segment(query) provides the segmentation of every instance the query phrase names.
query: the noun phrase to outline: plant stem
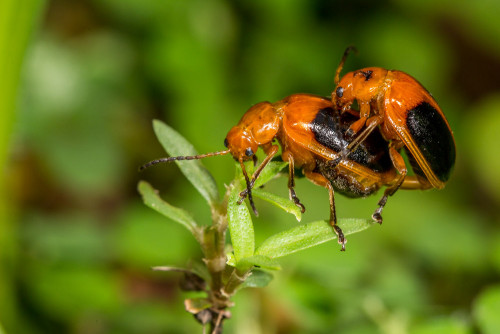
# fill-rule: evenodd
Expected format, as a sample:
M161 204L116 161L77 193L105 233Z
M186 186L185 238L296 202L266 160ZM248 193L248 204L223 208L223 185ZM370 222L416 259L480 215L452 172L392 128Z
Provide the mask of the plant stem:
M230 313L226 310L233 305L230 299L237 289L244 281L247 276L247 272L242 273L234 268L226 283L222 277L228 268L225 250L226 231L228 227L227 220L227 208L229 195L235 181L228 188L221 204L212 206L212 225L203 229L201 240L201 245L204 256L204 261L210 274L211 280L209 287L208 296L211 306L210 311L212 315L212 319L210 324L212 333L221 333L223 321L230 316Z

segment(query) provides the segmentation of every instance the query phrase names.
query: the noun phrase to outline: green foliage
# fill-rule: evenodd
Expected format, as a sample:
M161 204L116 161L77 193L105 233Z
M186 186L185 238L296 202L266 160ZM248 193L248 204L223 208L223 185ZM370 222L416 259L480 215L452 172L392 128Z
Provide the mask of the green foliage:
M319 221L306 224L299 226L272 236L263 242L256 251L256 254L266 256L270 258L278 258L328 241L338 239L332 228L326 221ZM341 219L338 223L346 236L367 229L375 223L362 219Z
M218 203L219 198L217 187L212 176L202 165L200 161L176 161L176 162L186 177L207 201L211 205ZM175 131L160 121L156 120L153 124L155 132L160 142L167 153L171 156L185 156L196 155L198 154L192 145Z
M116 0L71 1L1 0L0 5L0 96L0 130L3 173L0 204L0 323L4 333L200 333L199 326L181 305L184 299L205 298L199 291L178 292L179 280L185 283L185 271L153 272L150 267L165 264L187 269L207 282L214 282L205 262L185 259L202 259L204 250L185 226L146 207L135 190L139 178L160 189L161 201L185 211L203 232L203 240L215 234L205 230L212 213L206 199L189 185L175 164L157 166L138 175L137 166L165 154L151 130L151 119L162 119L186 137L201 152L221 151L225 134L252 104L262 101L274 102L299 91L328 97L334 89L333 75L344 48L352 43L360 51L347 59L343 73L369 66L382 66L410 73L433 94L449 121L457 143L457 164L444 190L415 191L401 190L389 199L382 225L348 236L347 252L341 253L334 239L283 257L271 259L255 253L270 239L298 226L295 217L275 205L298 211L288 199L286 180L273 171L260 177L253 195L260 215L252 218L256 251L236 264L229 234L225 238L227 249L217 249L227 260L221 283L237 283L231 320L225 321L224 333L343 333L484 332L496 320L487 315L495 307L487 295L494 292L500 273L499 157L496 146L500 139L498 71L500 67L498 1L484 0L466 2L417 0L378 1L229 1L215 0L166 1ZM327 229L328 199L326 190L298 178L295 191L306 208L301 224L316 222ZM202 162L217 181L219 210L228 203L223 193L235 177L231 156L207 159ZM361 200L335 196L338 217L370 218L381 192ZM241 284L242 270L251 267L251 273ZM271 202L259 197L261 190L273 198ZM247 286L268 286L264 289L241 289ZM287 163L273 162L278 170Z
M152 188L150 184L144 181L141 181L138 186L138 190L143 198L145 204L151 208L157 211L163 215L177 222L183 226L187 229L197 237L196 233L197 231L197 226L194 220L189 213L182 209L173 206L167 203L161 199L156 190Z
M2 73L2 80L0 80L0 165L2 169L2 176L0 180L0 309L0 332L4 332L1 325L5 325L7 329L15 327L21 317L18 313L16 296L14 290L16 275L11 269L17 258L18 245L16 241L17 229L14 214L16 210L12 200L7 181L9 177L5 167L8 165L13 129L19 107L19 96L22 67L29 41L38 24L39 18L45 4L45 0L28 0L24 1L8 0L1 0L0 5L0 73Z
M254 230L252 220L246 202L239 205L237 203L240 198L239 193L244 189L241 185L241 183L237 183L230 188L227 212L228 225L235 257L236 265L237 267L240 260L251 256L254 254L255 242Z
M257 189L252 192L256 197L264 200L289 213L294 215L297 221L301 221L302 214L300 208L291 201L289 199L278 196L268 192L262 191Z
M496 285L488 288L480 294L475 302L474 309L474 315L478 324L479 328L481 329L481 333L489 334L498 333L500 330L500 320L498 316L498 311L500 308L500 286Z
M238 204L241 191L245 189L242 173L237 171L236 177L227 190L227 224L231 237L231 245L234 253L227 256L223 253L217 260L217 240L224 240L224 226L216 219L211 227L205 227L203 233L192 218L186 211L172 206L161 199L155 191L147 182L141 181L138 188L146 205L170 219L179 223L194 234L204 252L207 269L212 277L211 290L206 297L185 299L186 310L198 316L205 310L209 310L213 314L219 314L226 306L221 309L214 306L227 302L217 300L216 296L220 295L222 290L229 297L242 287L265 287L273 277L261 269L278 271L282 267L273 259L287 255L337 238L330 225L324 221L305 224L269 237L255 252L255 233L252 219L246 203ZM197 163L193 169L189 162L179 164L179 168L189 180L207 200L214 214L219 208L217 189L212 177L199 161L194 161ZM191 144L174 130L159 121L154 121L154 128L159 140L170 154L185 155L184 148L190 156L196 154ZM288 212L293 213L300 220L300 212L291 200L288 205L283 198L260 191L259 196ZM361 231L374 224L365 220L355 219L345 219L340 223L346 235ZM226 278L224 286L215 285L214 280L218 281L217 276L223 269L212 264L223 260L230 267L237 268ZM274 163L267 166L262 172L265 181L272 179L286 164ZM211 326L218 326L214 320ZM176 270L165 267L167 271ZM212 238L209 233L216 233Z

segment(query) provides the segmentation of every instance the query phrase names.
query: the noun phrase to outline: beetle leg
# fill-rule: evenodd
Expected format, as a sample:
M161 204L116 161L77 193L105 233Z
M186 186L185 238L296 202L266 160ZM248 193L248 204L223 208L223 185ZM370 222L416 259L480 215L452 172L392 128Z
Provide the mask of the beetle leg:
M243 202L244 198L248 196L248 198L255 216L258 216L258 212L253 201L253 199L251 191L251 183L250 181L244 164L242 158L240 158L239 161L246 183L245 197L244 195L243 197L241 192L240 195L240 200L236 203L240 204Z
M422 190L429 189L433 188L432 184L425 179L417 178L417 176L413 175L409 176L407 175L404 180L400 187L400 189L417 189Z
M296 206L300 208L302 213L306 212L305 211L305 207L300 201L296 194L294 189L295 185L294 176L294 161L293 157L290 153L286 152L282 155L288 160L289 166L289 177L288 182L289 194L290 200L292 200Z
M366 122L367 118L365 117L361 117L356 121L350 125L350 126L346 132L346 135L350 138L351 138L357 134L364 126Z
M248 196L255 214L257 215L255 208L253 204L253 200L251 200L251 190L253 187L260 174L264 168L271 160L278 150L280 148L276 145L272 145L268 151L266 158L262 162L254 173L250 181L246 176L247 182L247 188L240 193L240 198L237 203L241 204L247 196ZM243 173L246 174L246 172L242 166Z
M393 185L385 189L384 194L378 203L379 207L375 211L372 216L373 220L380 224L382 223L382 218L381 213L383 209L387 202L389 196L392 196L402 185L406 177L407 172L407 168L403 158L398 150L403 144L400 142L391 142L389 146L389 152L391 160L394 166L399 174L395 179L395 181Z
M361 143L366 139L377 126L383 122L383 117L379 115L371 117L366 121L367 125L365 129L355 138L351 141L349 145L342 150L341 156L331 160L332 167L335 167L340 161L348 159L349 155L356 150Z
M311 181L317 185L327 188L329 193L330 213L330 218L329 223L332 227L338 238L338 243L342 246L341 251L345 251L345 245L347 241L341 229L337 224L336 211L335 207L334 194L334 190L332 185L330 181L329 181L321 174L308 171L304 171L306 177Z
M346 135L351 138L359 132L365 125L370 114L370 106L369 102L360 102L360 108L359 119L350 125L350 126L346 132Z

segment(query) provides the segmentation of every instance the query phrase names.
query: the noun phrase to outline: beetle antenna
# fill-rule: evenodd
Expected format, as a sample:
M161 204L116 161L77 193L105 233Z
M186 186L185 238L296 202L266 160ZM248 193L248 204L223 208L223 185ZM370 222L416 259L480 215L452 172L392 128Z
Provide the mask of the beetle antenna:
M190 156L179 156L162 158L151 161L139 167L139 171L142 171L147 168L160 163L166 163L174 161L185 160L192 160L201 159L214 156L223 155L230 153L230 150L223 150L225 151L220 151L202 154L198 155Z
M348 46L344 52L343 56L337 69L336 72L334 80L334 84L337 86L340 80L340 72L342 71L343 67L348 55L352 52L358 53L356 52L358 52L355 46L351 45L352 46Z
M257 216L258 218L258 212L253 201L253 197L252 196L250 180L246 170L242 159L239 159L239 162L242 169L242 171L244 175L246 183L246 189L248 198L253 211L256 217ZM242 203L238 201L238 205ZM244 198L245 197L241 198L244 199Z

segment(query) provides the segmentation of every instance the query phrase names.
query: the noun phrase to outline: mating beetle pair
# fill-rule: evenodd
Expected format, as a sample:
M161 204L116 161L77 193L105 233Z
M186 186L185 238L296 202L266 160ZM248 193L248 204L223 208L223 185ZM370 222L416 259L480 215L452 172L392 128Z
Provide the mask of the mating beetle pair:
M255 214L257 213L252 196L252 189L262 170L278 152L279 146L274 143L275 138L282 148L281 157L290 164L288 184L290 198L304 213L305 209L294 191L294 168L301 168L305 176L314 183L328 189L330 205L330 223L344 251L346 240L337 222L333 192L337 191L351 197L363 197L374 193L382 187L387 187L372 217L376 222L382 223L381 212L389 197L399 189L416 189L443 188L449 177L455 160L455 145L451 129L444 115L430 93L412 77L400 71L390 71L380 68L372 67L348 73L339 81L340 73L351 47L345 51L335 76L336 87L331 99L308 94L294 94L274 103L262 102L251 107L228 133L224 142L227 150L193 156L172 157L155 160L141 167L143 169L157 163L178 160L199 159L216 155L230 154L239 162L246 180L246 189L240 193L240 204L247 196ZM251 177L247 174L243 162L253 158L256 162L255 153L260 146L267 155ZM404 147L415 175L407 175L408 169L400 152ZM359 111L351 108L355 100L359 106Z

